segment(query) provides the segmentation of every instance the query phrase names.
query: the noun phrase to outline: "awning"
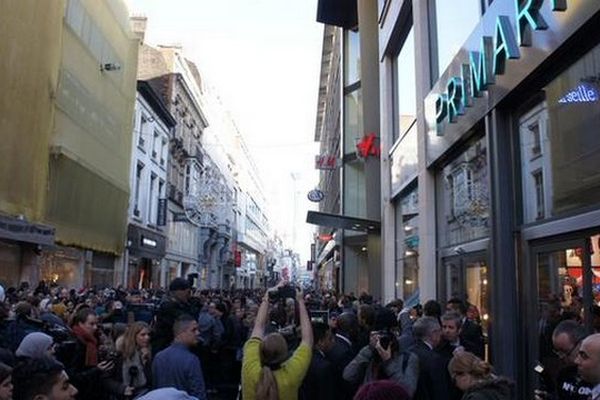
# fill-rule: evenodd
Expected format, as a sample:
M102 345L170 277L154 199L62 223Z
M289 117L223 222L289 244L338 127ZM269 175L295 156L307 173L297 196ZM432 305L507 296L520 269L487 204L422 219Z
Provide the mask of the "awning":
M355 28L358 24L357 0L319 0L317 8L317 22L341 27L347 29Z
M306 222L311 224L339 229L358 231L370 233L380 233L381 225L380 221L371 220L353 217L335 214L332 214L314 211L308 211Z
M0 238L8 239L19 242L24 242L49 246L54 246L55 242L55 230L53 227L45 225L30 223L23 219L20 219L7 216L0 216Z

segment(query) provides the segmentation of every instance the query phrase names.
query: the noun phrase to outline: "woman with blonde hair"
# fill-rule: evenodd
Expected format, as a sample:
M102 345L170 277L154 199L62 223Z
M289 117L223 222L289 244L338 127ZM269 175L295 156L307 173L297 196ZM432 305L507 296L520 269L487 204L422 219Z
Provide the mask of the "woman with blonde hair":
M150 328L148 324L142 321L138 321L128 325L123 335L118 338L116 342L116 347L119 352L114 371L113 379L121 383L121 387L117 392L124 397L137 397L147 392L151 387L151 360L150 337Z
M269 296L267 291L264 297L257 314L255 323L250 339L245 343L242 365L242 392L244 400L297 400L298 392L311 361L313 340L311 323L304 302L301 291L297 290L296 294L301 330L301 343L288 360L288 346L284 337L279 333L274 333L264 336L265 327L267 323L269 304ZM277 289L284 286L283 282L275 288Z
M456 352L456 353L450 361L448 368L450 374L456 386L465 393L461 400L514 400L515 396L513 384L507 379L493 374L493 369L490 364L480 359L472 353L464 351Z

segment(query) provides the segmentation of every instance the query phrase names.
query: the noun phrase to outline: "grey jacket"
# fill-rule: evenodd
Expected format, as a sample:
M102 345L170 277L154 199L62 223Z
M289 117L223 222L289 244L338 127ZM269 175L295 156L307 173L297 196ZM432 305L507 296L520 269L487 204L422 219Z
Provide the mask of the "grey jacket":
M383 371L387 378L403 385L411 397L416 390L419 373L418 357L414 354L410 352L403 352L392 356L390 360L382 363ZM374 353L370 346L366 345L346 367L343 372L343 378L347 381L356 384L363 384L375 380L373 376L373 363Z

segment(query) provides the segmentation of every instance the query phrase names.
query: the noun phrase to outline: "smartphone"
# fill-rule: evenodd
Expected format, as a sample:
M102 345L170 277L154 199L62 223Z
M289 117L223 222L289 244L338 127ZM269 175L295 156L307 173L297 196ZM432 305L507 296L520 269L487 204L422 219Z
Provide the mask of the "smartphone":
M537 375L538 375L540 382L540 390L544 391L549 392L552 387L548 375L545 371L544 365L537 361L533 368Z

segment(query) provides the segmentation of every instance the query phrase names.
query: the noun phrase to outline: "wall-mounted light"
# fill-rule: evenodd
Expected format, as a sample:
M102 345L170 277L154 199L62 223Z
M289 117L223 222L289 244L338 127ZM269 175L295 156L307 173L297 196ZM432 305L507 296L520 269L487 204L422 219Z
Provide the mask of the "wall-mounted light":
M412 226L406 225L407 226L403 226L405 227L403 228L405 232L410 232L413 228Z
M407 285L411 285L415 282L413 280L407 279L405 281L406 286Z
M100 65L100 70L101 72L108 71L117 71L121 69L121 66L117 63L105 63Z
M368 251L367 250L367 247L363 247L360 249L364 252Z

